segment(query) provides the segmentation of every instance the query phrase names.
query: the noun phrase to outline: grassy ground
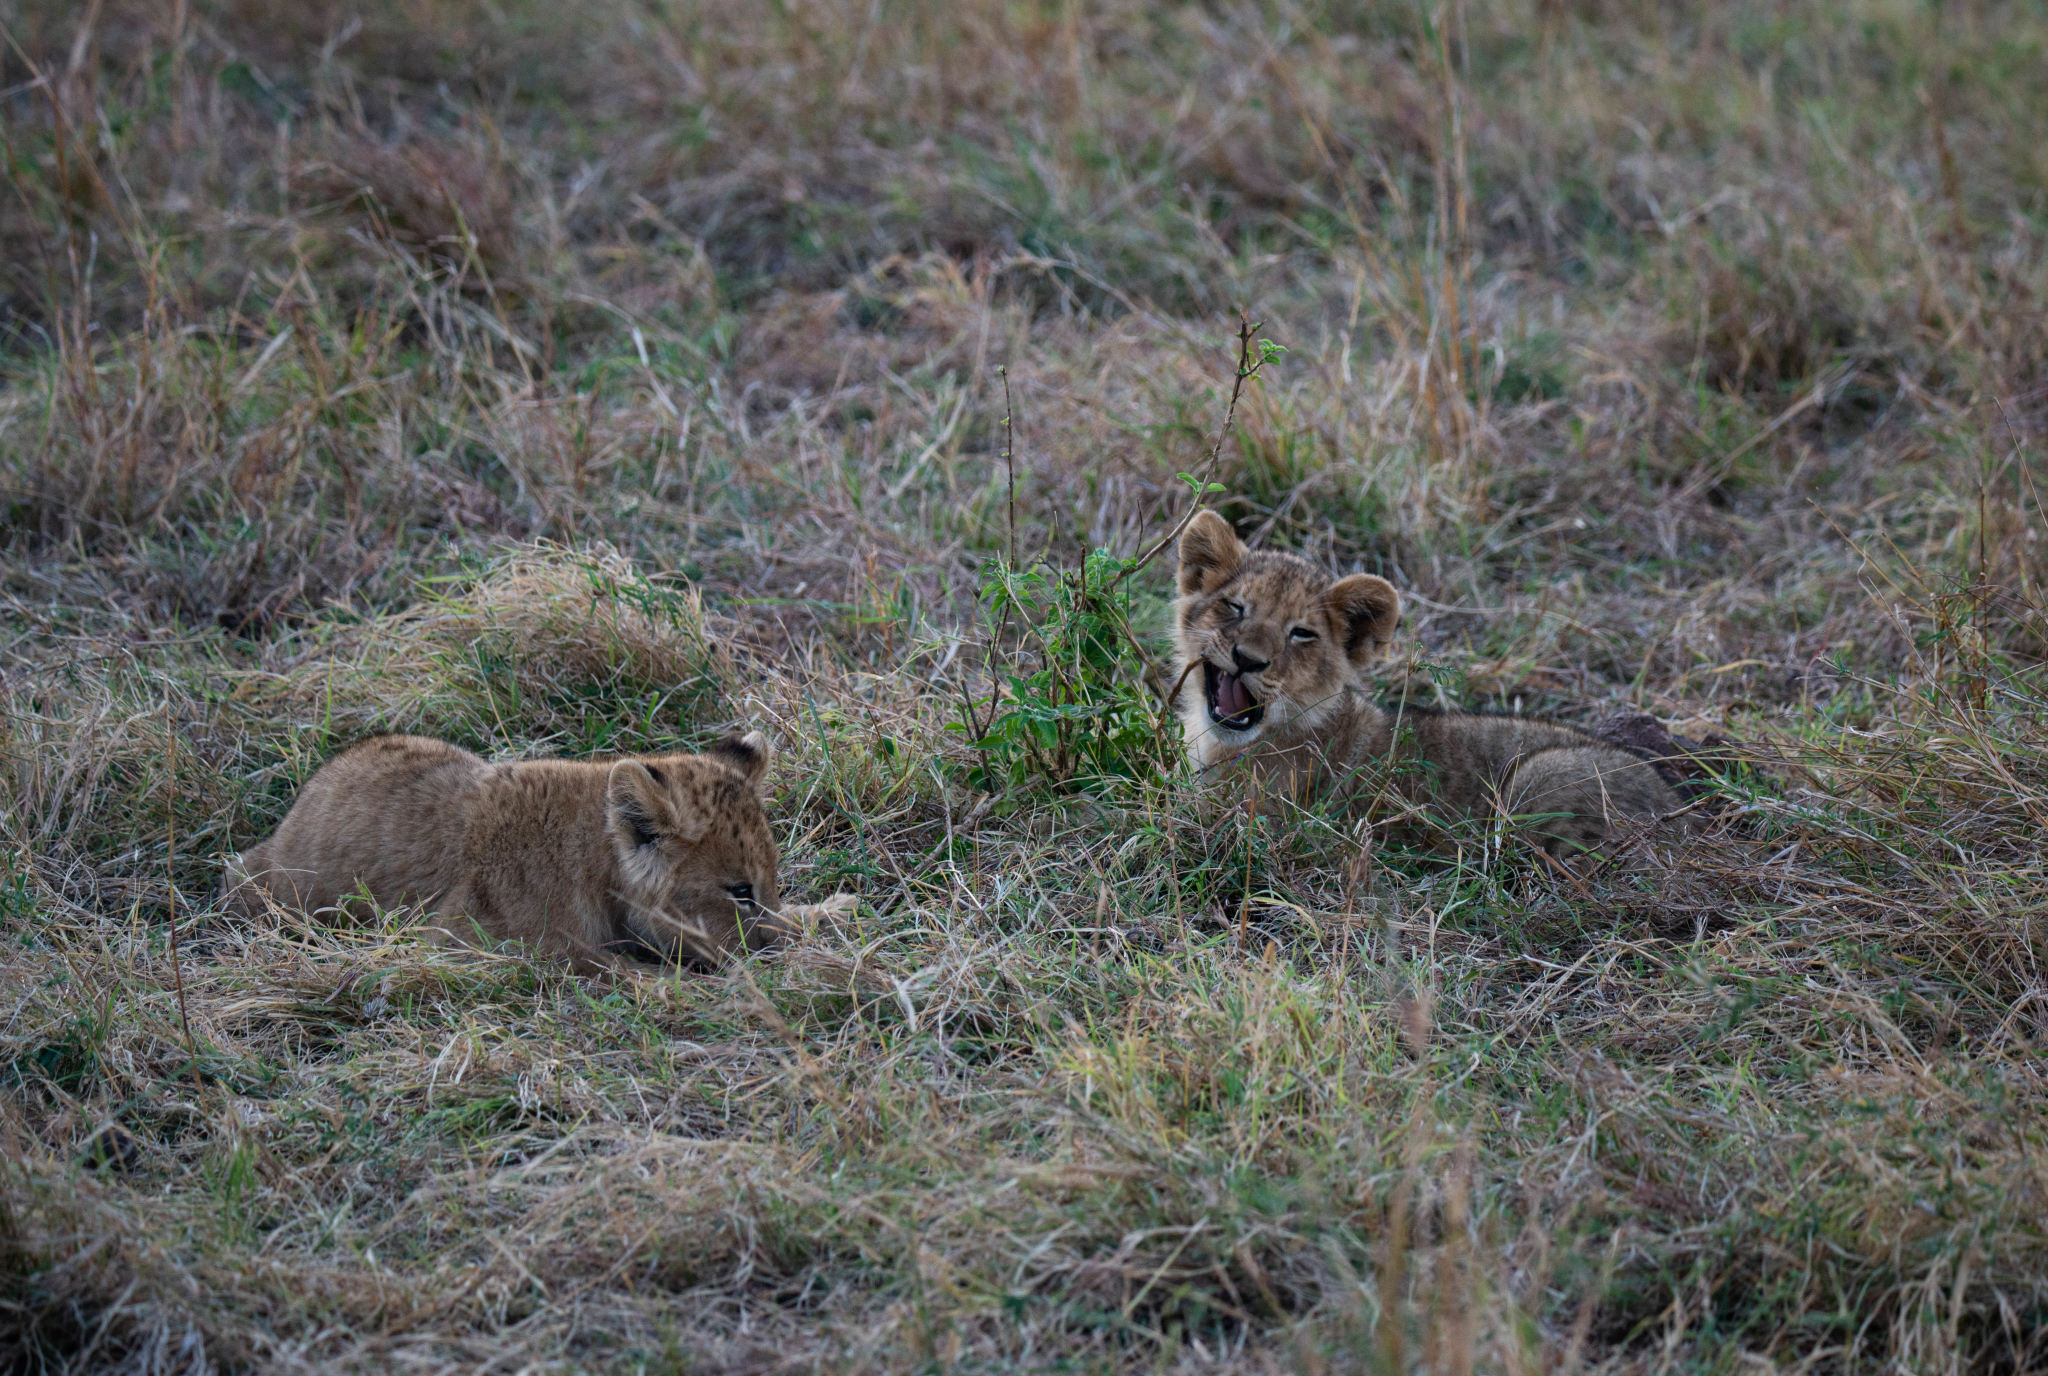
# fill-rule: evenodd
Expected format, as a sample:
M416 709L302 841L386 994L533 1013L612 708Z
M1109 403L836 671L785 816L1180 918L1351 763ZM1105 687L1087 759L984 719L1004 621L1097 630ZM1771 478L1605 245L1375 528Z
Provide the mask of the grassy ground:
M2042 428L2048 420L2048 12L2033 4L1240 3L623 0L0 2L0 1140L0 1368L18 1370L2040 1371L2048 1361L2048 748ZM858 892L859 917L741 969L612 989L502 955L421 948L399 930L229 925L208 909L224 853L261 837L322 759L372 730L429 730L502 758L695 744L736 721L771 731L787 893ZM1411 602L1390 685L1591 721L1626 705L1734 738L1716 825L1690 846L1561 875L1470 831L1398 841L1317 812L1202 804L1152 715L1171 560L1077 584L1089 550L1129 560L1188 509L1190 472L1249 538L1393 577ZM1218 447L1244 306L1276 345Z

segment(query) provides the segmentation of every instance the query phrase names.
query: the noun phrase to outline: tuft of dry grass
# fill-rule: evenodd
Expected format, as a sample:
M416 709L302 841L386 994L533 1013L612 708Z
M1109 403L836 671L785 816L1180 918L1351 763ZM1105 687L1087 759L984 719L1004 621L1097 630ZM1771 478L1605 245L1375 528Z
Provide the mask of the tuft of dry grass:
M802 3L58 4L18 0L0 14L0 1368L29 1371L348 1370L2035 1371L2048 1361L2048 931L2043 292L2042 16L2019 4L1615 5L1486 0L1448 6ZM1217 453L1212 500L1251 539L1395 579L1410 611L1385 683L1419 700L1601 719L1623 706L1728 738L1700 839L1553 872L1476 825L1363 830L1314 806L1204 796L1184 777L983 792L973 730L1046 645L982 596L1000 558L1071 575L1092 549L1132 557L1181 517L1231 395L1239 306L1276 342ZM312 769L364 733L425 730L501 758L694 746L739 722L776 738L773 812L794 897L853 889L863 906L742 967L607 987L503 955L421 946L397 925L228 920L212 907L224 856L264 835ZM1157 691L1169 582L1138 575L1122 681Z

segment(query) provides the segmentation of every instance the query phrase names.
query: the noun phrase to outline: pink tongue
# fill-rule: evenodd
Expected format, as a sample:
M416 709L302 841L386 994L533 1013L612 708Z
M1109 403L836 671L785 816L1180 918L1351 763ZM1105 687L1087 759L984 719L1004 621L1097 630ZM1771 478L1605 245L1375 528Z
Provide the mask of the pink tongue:
M1253 705L1238 676L1233 674L1219 674L1217 681L1217 706L1220 717L1233 718L1248 712Z

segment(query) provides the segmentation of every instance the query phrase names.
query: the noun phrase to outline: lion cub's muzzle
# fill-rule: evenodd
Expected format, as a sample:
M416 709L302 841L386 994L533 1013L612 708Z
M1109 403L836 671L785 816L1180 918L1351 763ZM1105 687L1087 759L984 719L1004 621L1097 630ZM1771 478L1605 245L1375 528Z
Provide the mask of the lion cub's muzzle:
M714 969L729 957L758 952L782 945L801 933L802 928L779 913L761 908L750 908L736 915L729 930L723 923L703 924L671 913L661 915L653 924L629 922L621 935L607 948L632 959L659 964L679 963Z
M1213 723L1233 731L1249 731L1258 726L1265 716L1266 706L1257 700L1249 686L1244 683L1242 675L1218 669L1213 663L1205 658L1203 662L1205 699L1209 716Z
M742 923L744 938L752 948L759 949L788 942L802 934L802 927L779 912L760 909Z

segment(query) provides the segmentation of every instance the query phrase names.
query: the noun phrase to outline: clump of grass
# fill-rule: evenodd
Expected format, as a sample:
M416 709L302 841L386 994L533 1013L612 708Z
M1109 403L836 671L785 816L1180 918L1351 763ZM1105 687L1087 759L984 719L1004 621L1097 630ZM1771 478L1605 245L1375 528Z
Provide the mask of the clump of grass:
M521 740L574 752L650 750L699 739L738 677L731 627L707 618L698 591L681 581L649 578L614 551L601 546L578 550L544 545L520 547L472 571L423 580L412 606L385 616L327 618L267 645L262 667L229 671L232 699L252 714L313 716L322 728L316 750L370 731L405 731L441 735L497 751L513 746L505 722L522 722ZM538 742L527 733L541 720L555 724Z

